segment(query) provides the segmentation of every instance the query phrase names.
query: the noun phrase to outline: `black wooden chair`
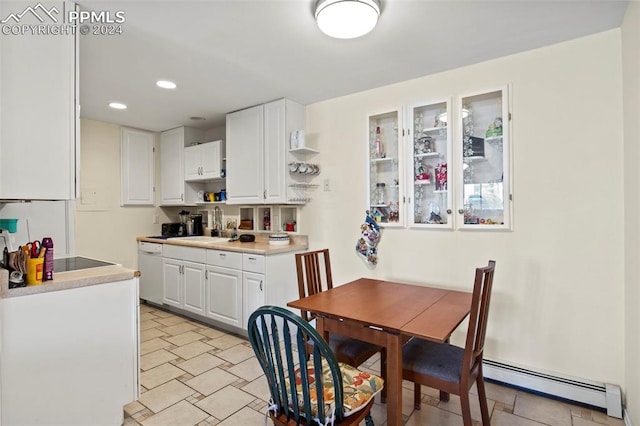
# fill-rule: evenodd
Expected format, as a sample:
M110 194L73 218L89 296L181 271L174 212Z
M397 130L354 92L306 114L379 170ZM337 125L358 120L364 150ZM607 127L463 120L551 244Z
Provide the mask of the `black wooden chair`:
M298 283L299 297L303 298L333 288L330 258L328 249L320 250L295 254ZM357 367L380 351L381 370L380 374L384 381L386 374L386 352L384 347L334 333L330 333L328 342L338 361ZM309 322L313 321L317 315L306 311L301 311L302 318ZM387 397L384 390L381 395L383 403Z
M477 388L483 425L490 425L482 368L483 353L492 285L495 267L495 261L489 261L488 266L476 269L471 308L465 347L461 348L447 343L442 344L415 338L411 339L403 348L403 379L414 382L414 409L420 409L421 391L421 384L448 393L452 393L460 396L463 420L465 426L472 426L472 421L470 407L469 390L475 381Z
M333 424L344 426L349 425L357 425L364 419L367 426L373 426L370 412L375 396L383 387L382 379L372 374L360 371L351 366L338 362L333 353L325 341L309 323L286 309L272 306L263 306L252 313L248 321L248 333L250 342L267 380L271 398L267 414L275 425L285 426L300 425L316 425ZM313 342L312 353L307 353L307 340Z

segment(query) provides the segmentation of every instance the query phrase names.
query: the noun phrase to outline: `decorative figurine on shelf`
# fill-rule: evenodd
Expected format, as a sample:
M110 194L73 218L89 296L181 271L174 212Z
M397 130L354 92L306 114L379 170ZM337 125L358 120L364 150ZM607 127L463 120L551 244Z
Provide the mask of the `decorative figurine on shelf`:
M429 136L425 136L417 139L415 143L415 154L423 154L430 153L434 152L434 143L433 138Z
M415 179L418 181L428 181L430 178L430 174L426 172L424 166L422 165L421 164L418 168L417 175L416 173Z
M447 163L438 163L435 169L435 191L443 191L447 190Z
M502 136L503 134L503 124L502 117L496 117L493 123L489 125L488 130L487 130L485 135L487 138L492 137Z
M390 205L389 222L399 222L399 202L391 202Z
M381 130L379 126L376 127L375 144L375 157L378 158L385 158L386 156L384 152L384 148L383 146L382 139Z

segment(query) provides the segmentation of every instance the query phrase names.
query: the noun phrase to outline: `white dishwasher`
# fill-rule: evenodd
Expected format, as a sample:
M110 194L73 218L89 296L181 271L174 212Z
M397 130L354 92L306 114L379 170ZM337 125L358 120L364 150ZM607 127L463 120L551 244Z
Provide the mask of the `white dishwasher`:
M140 271L139 286L139 295L140 299L160 305L163 305L163 285L162 266L163 244L144 242L138 242L138 270Z

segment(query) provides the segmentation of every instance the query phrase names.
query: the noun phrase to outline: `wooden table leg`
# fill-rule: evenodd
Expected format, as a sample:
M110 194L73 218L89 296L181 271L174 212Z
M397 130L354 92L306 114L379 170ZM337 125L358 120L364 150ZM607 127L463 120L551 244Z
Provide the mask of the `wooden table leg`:
M324 319L324 317L322 317L318 316L317 318L316 316L316 327L315 327L318 332L323 338L327 343L329 340L329 332L325 330Z
M402 361L401 363L402 349L400 335L388 333L386 337L387 365L386 383L387 391L387 426L398 426L402 425Z

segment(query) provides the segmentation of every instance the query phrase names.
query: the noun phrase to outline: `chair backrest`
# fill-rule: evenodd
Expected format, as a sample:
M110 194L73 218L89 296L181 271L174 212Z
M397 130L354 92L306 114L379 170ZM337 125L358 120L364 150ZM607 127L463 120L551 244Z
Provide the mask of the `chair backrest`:
M333 288L329 250L327 249L320 249L322 250L311 251L303 253L299 253L295 255L299 294L300 299L305 297ZM305 320L310 321L314 319L316 315L305 311L301 311L301 315Z
M495 266L496 261L490 260L487 266L476 269L470 314L464 356L463 365L469 368L463 370L463 374L468 373L477 365L482 362L488 316Z
M325 397L331 393L324 391L328 385L332 385L334 401L343 402L342 374L335 356L327 344L313 327L306 321L286 309L273 306L263 306L252 313L248 322L248 334L251 345L266 377L270 391L272 408L277 411L276 417L283 414L287 416L287 421L293 420L298 424L312 424L315 419L324 425L329 416L324 409L314 409L313 403L317 402L316 407L325 407L326 402ZM298 367L308 365L305 350L295 350L295 348L305 348L306 339L314 341L311 357L314 371ZM344 415L342 403L335 403L335 416L336 423L343 421ZM321 378L323 369L323 363L329 368L331 379L327 384ZM301 385L302 396L298 395L297 385Z

